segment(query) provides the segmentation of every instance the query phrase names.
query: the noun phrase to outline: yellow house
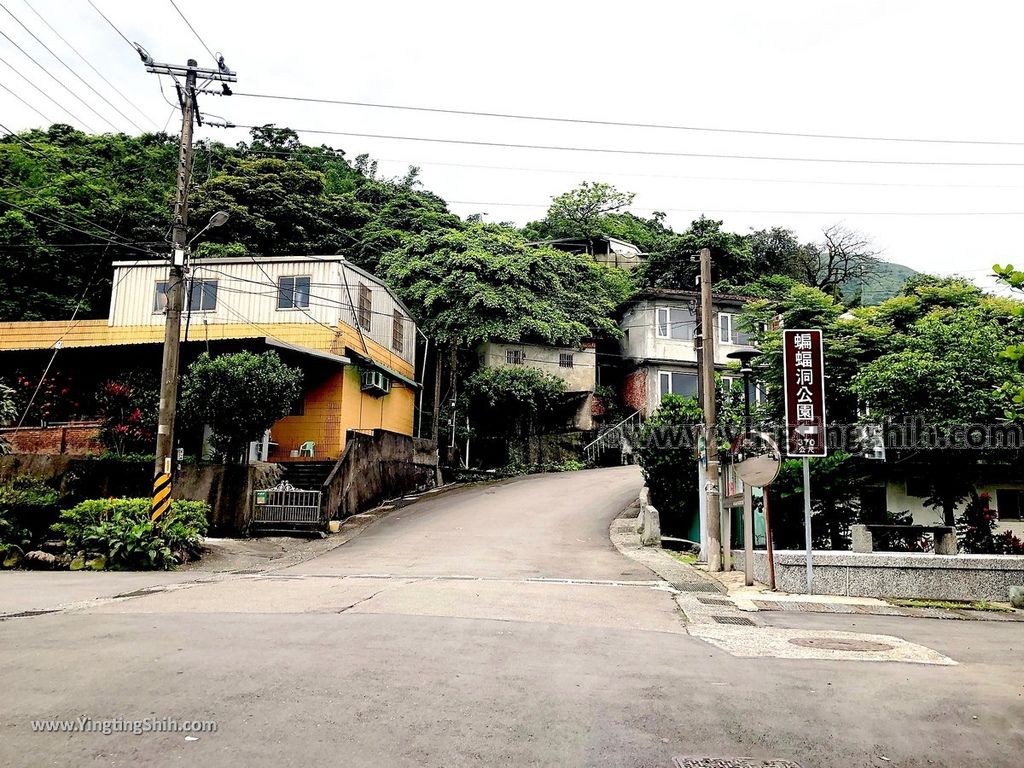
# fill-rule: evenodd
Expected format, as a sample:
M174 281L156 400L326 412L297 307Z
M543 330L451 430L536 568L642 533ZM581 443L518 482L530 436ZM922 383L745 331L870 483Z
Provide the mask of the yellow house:
M309 460L308 451L299 448L312 442L314 460L334 459L342 455L348 430L383 429L412 436L417 390L415 360L417 328L407 308L383 282L337 255L193 260L190 265L182 327L182 369L201 352L275 349L287 363L304 368L304 396L291 414L274 424L257 454L266 461ZM169 267L165 261L115 262L109 318L97 320L0 323L0 370L41 370L55 348L60 350L55 358L84 383L115 378L118 370L142 364L159 368Z

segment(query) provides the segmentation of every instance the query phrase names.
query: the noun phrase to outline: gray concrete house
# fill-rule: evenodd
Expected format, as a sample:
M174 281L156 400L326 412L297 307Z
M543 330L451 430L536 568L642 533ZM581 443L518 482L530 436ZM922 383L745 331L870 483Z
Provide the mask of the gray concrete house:
M596 382L596 345L592 342L586 342L578 348L525 343L492 341L481 344L477 349L481 367L532 367L563 380L570 395L577 395L578 402L573 426L580 430L589 430L593 427L592 416L593 398Z
M625 308L620 324L623 335L619 346L626 368L623 383L623 401L646 418L656 410L665 394L674 394L686 396L696 395L698 390L697 354L694 344L694 335L697 325L698 292L668 289L650 289L635 296ZM716 368L726 372L730 361L726 355L738 347L750 345L750 335L740 328L739 315L746 299L741 296L719 294L713 296ZM726 376L727 381L732 382L734 377Z

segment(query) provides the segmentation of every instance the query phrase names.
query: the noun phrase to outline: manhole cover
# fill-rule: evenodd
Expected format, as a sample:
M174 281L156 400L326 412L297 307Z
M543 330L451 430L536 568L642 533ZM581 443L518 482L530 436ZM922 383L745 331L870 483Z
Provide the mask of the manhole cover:
M753 621L747 618L739 616L712 616L711 618L719 624L723 624L745 626L755 626Z
M695 599L699 602L706 605L728 606L733 605L728 599L704 596L697 596Z
M676 757L672 761L676 768L802 768L799 764L790 760L778 759L761 760L750 758L677 757Z
M795 645L809 648L842 651L869 652L876 652L893 650L893 646L879 642L851 639L803 637L791 638L788 642Z

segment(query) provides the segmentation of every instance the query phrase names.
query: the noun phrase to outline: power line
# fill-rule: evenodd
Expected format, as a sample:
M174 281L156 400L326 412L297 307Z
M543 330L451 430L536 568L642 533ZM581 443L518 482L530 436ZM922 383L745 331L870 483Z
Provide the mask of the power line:
M112 109L141 133L143 129L119 109L73 69L15 15L0 1L0 8L19 24L27 33L70 73ZM111 122L106 121L113 129L118 130Z
M25 106L41 117L48 123L52 124L55 122L42 113L19 95L2 83L0 83L0 88L2 88L8 93L23 104Z
M798 210L761 210L698 208L689 209L660 207L656 209L639 208L635 210L671 212L753 214L792 215L827 215L831 216L862 215L928 216L983 216L996 215L1019 216L1024 215L1024 211L853 211L820 211ZM447 200L448 204L461 205L537 208L548 208L551 203L526 203Z
M48 94L13 65L0 55L0 63L2 63L14 72L33 88L73 119L90 131L95 132L95 129L91 127L88 123L80 118L63 105ZM1 29L0 34L3 34Z
M395 110L518 120L651 129L783 137L884 142L1002 146L1024 146L1024 141L983 140L895 137L843 134L832 134L712 127L657 123L618 121L506 113L366 102L272 94L241 93L235 92L236 96L255 98Z
M152 250L146 248L142 248L126 243L114 240L60 221L44 214L39 213L7 200L0 199L0 204L6 205L33 216L50 222L59 226L102 241L161 258L160 254Z
M218 62L218 58L192 25L174 0L169 0L170 4L171 4L199 42L200 42L215 62Z
M581 176L598 177L602 176L616 177L657 178L676 180L715 181L726 182L796 184L882 187L996 189L1023 189L1024 185L978 184L940 184L889 182L868 182L809 179L797 179L687 175L639 173L624 171L596 171L576 169L547 168L425 161L391 158L375 158L376 162L402 163L412 166L434 166L527 172L576 174ZM293 154L295 150L277 152L266 150L254 150L258 152L270 152L276 154Z
M13 45L49 77L93 113L110 126L113 130L118 131L117 127L115 126L101 114L64 84L61 80L51 73L46 67L41 64L0 28L0 34Z
M580 147L502 142L364 133L323 129L293 128L296 132L323 135L334 135L361 138L504 148L631 155L638 156L673 157L791 162L853 164L908 166L1000 167L1024 167L1024 162L925 161L777 156L644 150L597 147ZM237 125L236 128L253 129L262 127L251 125Z
M25 4L43 23L48 28L70 49L105 83L115 92L141 116L156 127L156 123L141 109L111 82L76 48L58 31L30 4L29 0L22 0Z
M121 31L95 4L92 0L86 0L89 4L107 23L135 52L135 44L124 35Z

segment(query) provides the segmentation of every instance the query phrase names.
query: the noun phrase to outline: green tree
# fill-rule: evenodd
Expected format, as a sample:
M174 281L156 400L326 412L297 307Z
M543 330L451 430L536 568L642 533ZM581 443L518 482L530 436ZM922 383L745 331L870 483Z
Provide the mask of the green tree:
M128 373L102 383L96 396L97 412L101 419L100 440L108 451L118 455L133 453L150 453L155 442L159 395L155 375L140 371Z
M559 238L564 237L587 238L606 234L604 225L610 214L618 212L632 204L635 193L623 192L611 185L600 182L583 182L580 186L554 198L545 218L539 228L547 238Z
M710 248L712 258L712 279L716 284L723 283L726 287L750 282L761 275L752 254L748 237L723 230L723 221L702 217L693 222L685 232L664 239L658 250L648 253L645 263L638 270L640 283L646 287L652 287L694 290L696 277L699 273L699 264L695 259L702 248Z
M247 444L257 440L278 420L287 415L302 392L302 370L285 365L274 351L258 354L242 352L212 357L205 353L192 363L182 381L181 408L187 422L208 424L213 432L211 443L228 461L237 462L243 458Z
M564 253L548 247L530 246L516 230L488 224L471 224L462 229L438 230L405 238L402 246L386 254L381 262L382 275L417 312L424 332L444 346L470 347L490 339L533 340L554 344L573 345L597 333L615 337L619 332L613 317L614 308L630 293L629 278L620 271L594 263L588 256Z
M523 436L545 431L554 425L566 390L565 383L557 377L529 367L518 368L489 367L479 369L466 380L465 390L469 400L469 416L478 433L493 436Z
M666 394L658 408L645 423L638 437L635 452L649 490L652 505L658 509L662 519L662 528L667 532L680 530L682 519L697 513L699 503L698 495L695 447L689 437L694 434L694 425L701 424L703 411L695 398Z

